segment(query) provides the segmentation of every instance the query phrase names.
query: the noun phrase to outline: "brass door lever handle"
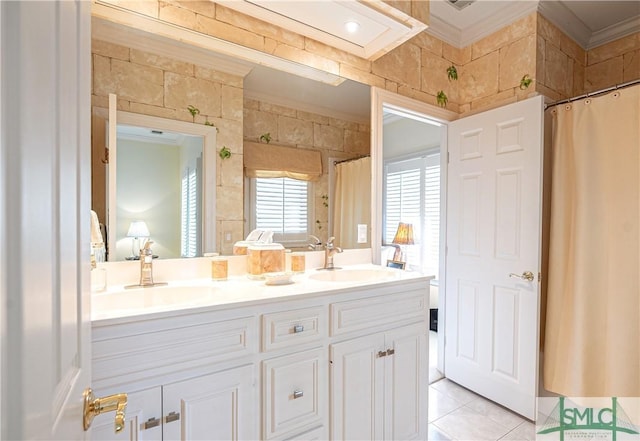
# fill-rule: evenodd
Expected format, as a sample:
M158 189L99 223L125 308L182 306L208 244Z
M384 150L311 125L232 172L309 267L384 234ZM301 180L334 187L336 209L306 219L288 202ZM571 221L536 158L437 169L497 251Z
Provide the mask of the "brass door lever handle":
M115 394L100 398L96 398L91 388L86 388L83 394L84 399L83 414L83 426L85 431L88 430L95 416L106 412L115 411L115 433L118 433L124 429L125 423L125 411L127 403L127 393Z

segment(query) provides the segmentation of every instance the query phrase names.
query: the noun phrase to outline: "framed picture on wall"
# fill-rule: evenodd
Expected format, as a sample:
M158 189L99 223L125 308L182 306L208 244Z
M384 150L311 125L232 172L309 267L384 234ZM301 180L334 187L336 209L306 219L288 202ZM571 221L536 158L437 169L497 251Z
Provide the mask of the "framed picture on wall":
M386 266L392 268L401 269L405 269L406 262L393 260L387 260L387 262Z

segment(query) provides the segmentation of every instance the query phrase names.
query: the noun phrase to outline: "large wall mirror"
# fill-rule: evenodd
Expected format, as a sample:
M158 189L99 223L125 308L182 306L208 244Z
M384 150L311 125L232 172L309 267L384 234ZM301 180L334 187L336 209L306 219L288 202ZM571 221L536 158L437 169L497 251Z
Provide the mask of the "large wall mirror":
M203 215L201 221L202 239L195 255L210 252L231 254L234 242L244 239L250 232L251 205L243 167L242 147L245 142L261 143L260 136L269 133L272 145L321 151L322 176L312 182L308 203L311 208L307 231L301 236L314 235L325 241L334 234L336 220L342 219L340 207L335 206L334 162L370 156L370 127L371 95L369 86L304 66L300 73L309 73L315 80L291 73L288 65L296 64L265 54L260 55L275 59L274 67L268 67L263 59L251 60L247 53L237 58L155 35L94 19L92 30L94 42L94 85L92 207L109 230L110 260L120 260L131 256L133 239L126 234L132 221L145 220L144 201L150 202L154 197L142 196L136 200L121 201L119 196L144 186L163 167L133 156L117 159L116 168L122 168L119 159L127 161L126 168L139 175L128 179L125 187L115 189L114 207L121 206L122 219L114 217L113 209L107 213L109 187L100 145L105 145L108 135L96 135L95 128L104 123L96 118L108 119L104 95L119 92L118 112L118 124L160 131L174 137L205 136L190 129L208 130L210 141L205 140L203 174L210 183L202 186ZM342 228L349 234L336 241L337 246L366 248L371 246L371 225L368 217L355 217ZM156 254L161 258L178 256L175 245L165 247L157 234L166 228L153 227L147 222ZM140 121L146 111L171 115L166 118L157 118L153 123ZM185 109L193 103L202 111L192 124L185 122L192 119ZM217 153L225 145L231 148L232 158L222 160ZM358 224L366 224L366 242L357 238ZM204 115L213 115L216 107L223 110L208 121L217 127L206 126ZM118 46L117 51L97 45L97 41L105 41ZM181 207L172 202L172 210L176 226ZM308 239L296 245L298 250L309 250ZM182 174L182 163L175 158L175 173ZM158 125L160 120L171 121L181 127ZM230 65L239 73L224 72ZM207 89L209 80L220 83ZM102 196L94 187L105 187ZM156 76L144 82L143 75ZM173 186L173 201L178 199ZM139 105L144 100L154 104ZM281 206L289 206L285 198ZM220 98L208 98L217 93Z

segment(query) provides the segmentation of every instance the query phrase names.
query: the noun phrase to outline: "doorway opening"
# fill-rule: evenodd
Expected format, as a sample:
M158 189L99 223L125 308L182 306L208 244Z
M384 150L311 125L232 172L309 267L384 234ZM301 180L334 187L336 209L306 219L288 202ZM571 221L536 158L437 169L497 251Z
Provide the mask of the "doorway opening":
M372 220L372 231L379 232L379 238L371 237L375 263L385 264L389 261L401 261L407 270L435 276L431 283L429 309L429 384L444 377L444 294L438 289L444 274L444 258L446 199L447 122L458 116L405 97L375 89L372 100L374 111L374 136L372 144L375 152L374 179L373 190L375 211L381 215Z

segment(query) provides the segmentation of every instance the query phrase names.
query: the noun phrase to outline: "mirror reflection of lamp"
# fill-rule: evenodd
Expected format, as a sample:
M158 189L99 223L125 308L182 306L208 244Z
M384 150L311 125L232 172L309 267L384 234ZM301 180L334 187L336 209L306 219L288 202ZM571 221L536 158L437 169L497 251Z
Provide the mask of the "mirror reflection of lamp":
M400 222L394 238L392 244L396 245L396 249L393 258L394 261L403 261L404 254L402 249L402 245L414 245L413 224Z
M131 222L126 236L132 238L132 246L131 255L127 260L133 260L139 258L140 249L142 248L144 244L140 242L140 239L149 239L150 233L146 224L144 221L134 221Z

